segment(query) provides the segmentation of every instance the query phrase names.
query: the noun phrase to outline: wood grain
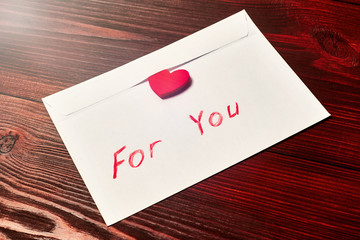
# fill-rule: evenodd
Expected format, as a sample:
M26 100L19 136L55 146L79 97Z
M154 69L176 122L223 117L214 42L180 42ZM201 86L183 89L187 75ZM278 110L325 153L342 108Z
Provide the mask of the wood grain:
M62 1L50 0L1 0L0 8L0 239L358 239L360 235L360 22L360 4L357 0L337 1L311 0L307 1L261 0L214 0L139 1L109 0L86 1L76 0ZM244 8L271 43L332 115L332 117L220 173L134 215L110 227L106 227L88 191L41 102L41 98L105 72L160 48L237 12Z

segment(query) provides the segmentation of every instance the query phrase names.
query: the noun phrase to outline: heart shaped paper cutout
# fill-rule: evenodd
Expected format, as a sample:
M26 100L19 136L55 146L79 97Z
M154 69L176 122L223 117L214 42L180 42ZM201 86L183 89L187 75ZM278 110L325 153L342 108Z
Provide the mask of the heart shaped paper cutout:
M148 81L152 90L162 99L170 97L178 94L182 92L190 86L191 82L191 80L188 71L183 69L180 69L170 73L169 70L164 70L157 73L153 75L148 78Z

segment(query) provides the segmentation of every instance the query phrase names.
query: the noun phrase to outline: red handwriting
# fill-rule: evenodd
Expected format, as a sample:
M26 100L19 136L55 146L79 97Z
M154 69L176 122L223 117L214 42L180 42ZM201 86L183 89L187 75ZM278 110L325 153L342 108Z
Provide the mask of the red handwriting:
M203 111L201 110L198 117L198 120L194 118L194 117L190 115L190 117L196 124L197 122L201 135L203 134L203 130L202 126L200 122L202 117Z
M156 144L160 142L161 142L161 140L157 140L159 141L156 141L150 144L150 157L153 158L153 149L155 145Z
M137 168L143 163L145 156L144 150L140 149L133 151L129 156L128 161L129 165L133 168ZM114 153L114 157L113 174L113 179L116 179L117 177L118 167L125 161L124 159L120 160L118 160L118 155L127 147L125 146L124 146ZM150 158L153 158L153 153L154 147L157 143L161 142L161 139L150 144ZM135 157L140 159L136 165L134 162L134 161Z
M209 122L211 126L216 127L220 126L223 120L223 118L222 114L221 114L218 112L214 112L210 115L209 120ZM216 121L214 124L213 120L215 115L219 116L218 117L217 123Z
M238 104L239 103L235 102L236 106L236 110L235 113L232 114L230 109L230 105L227 106L227 110L228 112L229 118L232 118L236 116L237 115L239 115L239 109Z
M144 156L144 151L141 149L137 149L139 150L136 150L130 154L129 159L129 163L132 168L136 168L140 166L144 159L145 155ZM134 160L133 161L134 157L137 153L140 153L141 155L141 159L137 165L134 165L134 162L133 164Z
M221 125L223 121L223 115L219 112L215 112L211 113L208 120L210 125L213 127L217 127ZM201 110L199 114L197 119L190 115L189 116L192 121L197 124L199 130L201 135L204 133L201 121L203 113L203 110ZM227 109L228 115L230 119L236 117L234 116L239 115L239 107L237 102L235 102L235 111L233 112L232 113L230 105L227 106Z

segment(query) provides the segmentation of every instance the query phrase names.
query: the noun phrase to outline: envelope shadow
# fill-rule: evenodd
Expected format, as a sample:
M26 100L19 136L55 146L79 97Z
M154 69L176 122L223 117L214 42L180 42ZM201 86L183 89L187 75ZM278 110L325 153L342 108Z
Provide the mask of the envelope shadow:
M162 99L166 99L174 97L180 94L185 91L189 88L191 87L193 81L191 77L189 77L189 81L181 87L176 89L176 90L173 91L168 93L167 95L162 97Z

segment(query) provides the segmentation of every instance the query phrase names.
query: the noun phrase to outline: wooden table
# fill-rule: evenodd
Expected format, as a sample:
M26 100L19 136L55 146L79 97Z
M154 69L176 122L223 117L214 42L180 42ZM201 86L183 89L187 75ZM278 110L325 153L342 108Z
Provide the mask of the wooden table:
M219 0L215 1L197 0L143 0L135 1L113 0L68 0L0 0L0 239L360 239L360 5L358 0L335 1L313 0L273 0L251 1ZM173 42L235 13L242 9L246 10L267 38L331 114L330 118L218 174L109 227L105 225L89 193L42 103L41 98L124 64Z

